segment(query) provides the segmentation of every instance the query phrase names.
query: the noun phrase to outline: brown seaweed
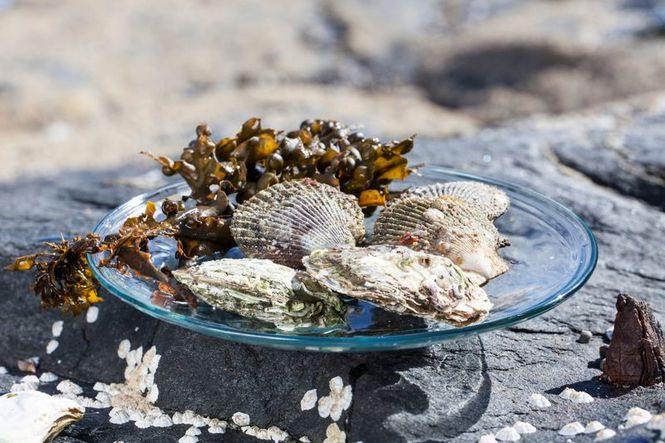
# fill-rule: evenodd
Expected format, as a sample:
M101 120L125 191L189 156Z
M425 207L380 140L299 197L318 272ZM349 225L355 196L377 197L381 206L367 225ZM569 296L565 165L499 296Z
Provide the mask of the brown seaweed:
M212 130L206 125L201 123L196 129L197 138L184 149L179 160L144 153L162 164L162 171L167 175L180 174L191 188L191 196L200 204L208 205L216 203L223 211L228 203L228 194L237 193L236 199L240 204L258 192L278 182L308 177L336 187L359 198L360 207L374 207L384 204L388 193L388 185L393 180L401 180L407 177L411 171L407 166L408 160L403 156L413 148L413 137L384 144L375 138L367 138L363 134L335 121L321 120L308 120L303 122L298 130L291 131L285 134L277 130L262 128L260 118L249 118L235 137L224 138L215 143L211 139Z

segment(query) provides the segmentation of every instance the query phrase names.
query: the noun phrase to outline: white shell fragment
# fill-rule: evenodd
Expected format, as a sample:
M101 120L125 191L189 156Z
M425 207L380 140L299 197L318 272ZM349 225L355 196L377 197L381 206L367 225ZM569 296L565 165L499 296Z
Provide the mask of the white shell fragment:
M542 409L547 408L551 406L551 402L547 398L540 394L534 393L528 398L528 403L532 408L537 409Z
M490 433L482 436L479 438L478 443L497 443L497 441L494 434Z
M46 349L46 353L49 354L53 353L58 347L59 346L59 342L56 340L50 340L47 344Z
M172 271L175 278L186 286L197 296L214 307L272 323L284 329L289 329L295 326L309 326L314 324L324 326L342 323L344 308L339 298L301 272L265 259L222 259L202 263L188 268Z
M49 441L57 435L67 426L73 422L80 420L84 414L85 409L73 401L67 399L55 397L36 391L27 391L7 394L0 396L0 441L7 442L23 442L28 443Z
M495 435L496 440L504 442L512 442L517 441L521 439L520 435L514 427L507 426L501 429Z
M236 425L241 426L248 426L250 423L250 417L247 413L237 412L232 415L232 420Z
M53 337L57 338L61 335L63 328L64 322L61 320L57 321L55 321L52 326L52 333Z
M404 198L411 196L431 197L435 198L445 195L456 197L464 201L473 207L484 213L490 220L494 220L503 214L508 210L510 203L508 196L499 188L474 181L454 181L456 182L438 183L430 185L407 189L400 198Z
M89 307L86 313L86 319L87 323L92 323L96 322L97 319L99 314L99 308L96 306L92 306L90 307Z
M634 426L643 424L648 422L652 418L652 414L648 411L638 407L632 407L623 418L624 424L619 427L625 429L630 428Z
M614 326L610 327L611 328L606 329L605 334L606 338L611 341L613 336L614 330Z
M192 426L186 430L185 434L187 435L196 436L201 434L201 432L197 427L193 426Z
M302 267L302 258L315 250L344 245L353 245L364 238L364 217L355 197L344 193L332 186L320 183L310 179L282 182L259 192L237 208L230 226L233 237L246 257L255 258L267 258L277 263L296 268Z
M596 433L601 430L605 429L605 425L604 425L598 421L590 421L586 426L584 430L584 434Z
M209 423L208 432L211 434L224 434L226 430L227 424L226 422L216 418L212 418Z
M329 381L330 395L321 397L318 402L318 410L320 417L325 418L329 417L334 421L338 421L341 417L342 413L350 407L352 400L352 389L351 385L344 386L343 381L341 377L335 377Z
M572 388L565 388L559 395L560 398L572 401L574 403L590 403L594 401L592 396L585 392L578 391Z
M50 383L58 380L58 376L50 372L43 372L39 377L39 381L42 383Z
M519 434L528 434L535 433L537 430L534 426L527 422L520 421L516 421L513 427Z
M595 442L608 440L616 436L616 432L614 430L610 429L603 429L597 433L594 440Z
M466 272L476 282L480 284L506 272L508 268L507 264L499 255L497 250L508 243L506 239L500 235L493 223L482 213L476 210L460 199L450 196L444 196L433 199L426 197L414 197L404 198L383 210L375 223L372 240L373 244L402 244L418 250L423 250L447 257Z
M22 382L13 384L10 389L10 392L20 392L33 391L37 389L38 389L39 384L38 380L37 382L33 381L24 381Z
M665 412L658 414L653 416L649 421L647 425L647 429L660 431L661 436L665 436Z
M131 349L131 344L129 340L125 339L124 339L119 344L117 353L119 358L124 359L126 358Z
M313 409L316 405L318 397L316 388L306 392L301 400L301 410L304 411Z
M458 326L483 320L493 305L484 290L469 280L463 271L446 258L420 251L415 251L404 246L386 245L373 245L366 248L338 248L315 251L303 260L308 273L317 281L333 291L373 303L386 310L402 314L408 314L445 322ZM364 282L359 286L358 281Z
M83 389L75 383L69 380L63 380L55 387L58 391L64 394L69 394L78 395L83 393Z
M327 427L326 432L326 437L322 443L346 443L346 432L341 431L337 423L332 423Z
M576 422L569 423L562 427L559 431L559 435L566 436L573 436L584 432L585 428L582 424L576 421Z
M21 378L21 380L22 383L33 383L38 385L40 382L39 378L37 376L33 375L28 375Z

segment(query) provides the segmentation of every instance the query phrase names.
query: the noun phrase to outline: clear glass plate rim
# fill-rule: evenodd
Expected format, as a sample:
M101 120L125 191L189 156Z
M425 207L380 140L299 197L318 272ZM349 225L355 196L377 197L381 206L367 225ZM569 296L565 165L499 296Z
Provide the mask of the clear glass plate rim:
M328 350L336 348L346 351L366 351L420 347L462 337L469 336L511 326L543 314L557 306L578 291L588 280L596 267L598 256L597 242L589 226L575 213L560 203L539 193L518 185L499 179L464 172L436 165L429 165L422 169L434 174L439 173L482 182L509 190L545 204L563 214L572 224L577 226L586 238L587 242L582 248L587 252L566 285L555 295L544 300L525 311L507 318L488 321L460 328L432 331L423 331L381 335L337 336L282 335L255 331L237 330L222 328L216 323L166 310L131 296L118 288L106 278L103 271L96 266L93 256L89 254L88 259L92 272L105 289L117 297L143 312L158 319L208 335L243 343L257 344L294 349ZM92 232L98 232L112 215L134 206L137 201L142 201L182 186L185 182L176 182L153 191L138 195L106 214L96 225Z

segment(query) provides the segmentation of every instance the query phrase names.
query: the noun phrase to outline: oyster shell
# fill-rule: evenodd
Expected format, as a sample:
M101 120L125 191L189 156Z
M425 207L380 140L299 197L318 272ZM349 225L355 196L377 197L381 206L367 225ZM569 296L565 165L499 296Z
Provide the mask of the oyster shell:
M416 249L422 249L448 257L465 271L474 282L481 284L507 271L508 267L504 260L498 255L497 249L508 244L507 239L501 236L495 226L484 214L457 197L444 195L436 198L415 196L403 198L383 210L374 226L373 244L403 244Z
M407 189L395 202L397 202L401 199L413 196L430 197L434 198L446 195L457 197L479 210L487 215L489 219L494 220L505 213L508 209L510 204L510 199L501 189L480 182L472 181L456 181L454 182L440 183L419 187Z
M468 279L462 270L445 257L394 245L374 245L366 248L342 247L315 251L309 256L303 259L307 272L322 285L334 291L375 304L389 311L443 321L460 327L484 319L492 306L484 290Z
M23 391L10 393L0 396L0 442L37 442L50 441L70 424L81 419L85 413L85 409L73 400L53 396L37 391Z
M185 285L197 296L212 306L244 316L254 318L272 323L282 329L290 329L315 325L320 326L329 326L343 323L344 307L340 299L334 294L314 281L306 274L265 259L221 259L206 262L190 267L173 271L174 277L181 283Z
M231 224L231 233L246 257L271 259L277 263L297 268L302 267L302 258L314 250L328 248L341 245L354 245L364 237L364 217L355 197L343 193L333 186L322 184L310 179L280 183L263 190L237 208Z

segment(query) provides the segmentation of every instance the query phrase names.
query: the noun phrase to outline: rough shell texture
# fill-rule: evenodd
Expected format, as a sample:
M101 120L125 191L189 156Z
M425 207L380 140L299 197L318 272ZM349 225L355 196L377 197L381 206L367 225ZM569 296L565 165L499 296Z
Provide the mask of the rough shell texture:
M319 285L306 274L268 260L260 259L222 259L202 263L191 267L173 271L175 278L186 286L197 296L212 306L247 317L254 318L272 323L283 329L312 326L328 326L342 323L344 309L340 299L325 288Z
M302 258L314 250L344 245L354 245L364 237L364 217L355 197L340 192L337 188L310 180L299 180L277 184L258 193L236 210L231 226L233 236L241 250L247 257L268 258L278 263L297 268L302 266Z
M386 245L374 245L366 248L344 247L316 251L303 260L308 273L321 284L334 291L373 303L389 311L437 320L460 326L479 321L485 318L492 306L484 290L469 280L461 269L444 257L410 249L404 246Z
M508 266L498 253L496 249L507 244L507 240L501 236L492 222L480 212L458 198L451 196L443 196L435 198L412 196L401 200L383 210L374 227L373 244L403 244L415 249L422 249L448 257L457 265L467 272L474 281L480 284L507 271Z
M486 214L489 219L493 220L504 214L508 210L510 203L509 197L499 188L482 183L473 181L455 181L457 182L440 183L408 189L394 202L398 202L401 198L405 198L413 196L428 197L439 197L445 195L453 196L465 201L471 206Z
M0 442L35 442L50 441L68 425L81 419L85 413L85 409L73 400L52 396L36 391L25 391L6 394L0 397Z
M619 294L616 303L617 313L614 324L614 330L603 368L604 378L615 384L651 386L665 381L665 337L659 323L656 319L651 308L647 302L637 300L628 294Z

